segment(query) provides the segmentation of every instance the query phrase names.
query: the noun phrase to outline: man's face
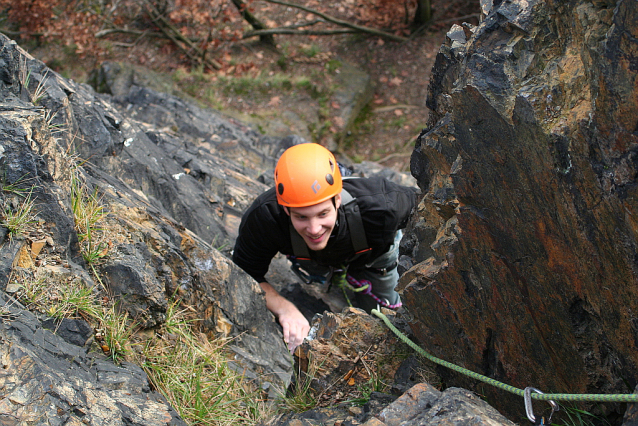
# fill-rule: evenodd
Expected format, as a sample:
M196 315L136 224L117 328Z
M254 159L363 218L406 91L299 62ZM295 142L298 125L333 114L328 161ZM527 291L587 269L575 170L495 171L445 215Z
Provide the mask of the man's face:
M335 198L335 205L333 205L332 198L321 203L312 206L289 208L287 209L291 219L292 224L295 229L301 236L309 248L314 251L323 250L326 246L337 219L337 209L341 203L341 198L339 194Z

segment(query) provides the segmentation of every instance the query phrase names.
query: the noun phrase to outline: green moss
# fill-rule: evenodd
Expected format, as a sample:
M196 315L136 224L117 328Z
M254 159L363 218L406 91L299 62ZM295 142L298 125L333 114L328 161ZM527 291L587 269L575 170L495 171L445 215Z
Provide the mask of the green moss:
M343 65L341 61L335 59L331 59L325 64L325 68L328 72L333 73L342 67Z
M319 53L320 53L320 48L316 45L312 45L305 47L300 48L302 55L303 53L306 57L311 58L315 56Z

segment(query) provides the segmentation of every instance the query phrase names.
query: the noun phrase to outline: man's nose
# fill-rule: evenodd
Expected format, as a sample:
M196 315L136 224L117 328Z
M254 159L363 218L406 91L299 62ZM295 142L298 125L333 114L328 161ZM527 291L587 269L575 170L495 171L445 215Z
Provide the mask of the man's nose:
M315 235L319 233L321 231L322 227L320 219L314 218L309 219L308 228L309 233Z

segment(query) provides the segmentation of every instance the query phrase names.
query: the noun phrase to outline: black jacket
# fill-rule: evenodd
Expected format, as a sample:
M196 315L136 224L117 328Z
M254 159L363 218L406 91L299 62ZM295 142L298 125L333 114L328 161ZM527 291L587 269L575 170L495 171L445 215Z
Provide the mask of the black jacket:
M351 261L349 269L358 269L387 251L392 244L396 231L405 227L411 212L416 205L416 189L398 185L382 177L344 179L343 186L355 198L360 209L368 245L373 249ZM290 218L277 202L274 188L271 188L256 199L243 216L233 254L233 261L259 282L264 282L272 258L279 252L291 256L293 252L290 234ZM318 251L310 251L311 258L321 265L338 266L342 265L345 259L351 259L355 255L345 218L343 207L339 207L337 222L325 249Z

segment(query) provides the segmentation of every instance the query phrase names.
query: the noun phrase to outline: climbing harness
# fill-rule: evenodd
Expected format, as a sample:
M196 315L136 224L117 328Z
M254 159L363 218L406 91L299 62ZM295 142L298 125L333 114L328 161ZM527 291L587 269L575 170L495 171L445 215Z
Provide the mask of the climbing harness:
M291 269L303 283L308 284L317 283L322 285L326 283L327 277L323 275L317 274L311 274L301 268L300 264L297 262L296 257L292 256L286 256L291 262Z
M552 406L552 413L558 410L558 405L553 401L575 401L598 402L638 402L638 394L566 394L562 393L556 394L546 394L541 392L534 388L527 388L523 390L510 385L505 384L496 380L435 357L424 350L413 342L393 325L387 317L377 309L374 309L370 312L380 318L397 336L397 337L424 357L435 363L465 375L519 396L524 397L527 416L534 424L546 424L547 420L535 417L531 408L531 399L548 401Z

